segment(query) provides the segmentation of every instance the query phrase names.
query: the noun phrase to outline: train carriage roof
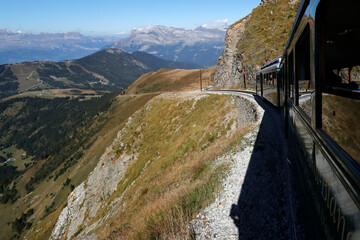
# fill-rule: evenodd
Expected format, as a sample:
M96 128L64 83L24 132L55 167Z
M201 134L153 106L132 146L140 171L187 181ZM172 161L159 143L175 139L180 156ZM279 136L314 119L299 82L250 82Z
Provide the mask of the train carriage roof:
M282 56L280 56L267 63L261 68L261 70L256 73L257 75L261 73L265 73L272 72L280 67L280 63L281 63Z

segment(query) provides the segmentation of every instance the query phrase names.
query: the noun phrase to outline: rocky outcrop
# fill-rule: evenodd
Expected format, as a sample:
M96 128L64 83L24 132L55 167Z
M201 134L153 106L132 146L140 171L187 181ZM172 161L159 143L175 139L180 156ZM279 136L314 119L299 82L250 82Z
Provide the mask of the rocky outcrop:
M248 17L245 18L235 23L228 28L225 38L225 44L222 55L218 60L217 65L216 72L214 78L214 87L227 88L233 88L239 86L240 82L243 82L244 79L242 62L241 60L242 56L237 55L238 51L237 44L240 39L241 35L244 34L246 21L247 21Z
M256 73L265 62L282 54L283 49L291 29L293 22L300 0L286 1L288 0L263 0L259 6L252 11L252 13L230 26L227 31L225 38L225 45L222 55L218 60L216 71L214 78L214 87L226 89L235 88L250 88L254 89L256 84Z
M214 87L219 88L236 88L255 87L255 80L256 66L250 65L246 63L246 56L243 52L239 54L239 50L237 45L245 31L246 22L252 16L248 14L248 16L235 23L228 28L225 39L225 44L224 49L222 55L218 60L216 68L216 72L214 78Z
M118 157L114 151L113 146L121 141L122 132L121 130L111 146L107 148L105 152L101 157L96 167L86 180L72 191L68 198L68 203L61 213L53 230L50 238L51 240L60 239L70 239L75 236L79 239L83 239L79 233L83 232L90 225L91 229L102 221L98 221L93 224L90 223L95 217L99 210L116 190L119 182L124 175L128 165L135 161L137 157L136 155L129 155L125 153ZM128 123L132 120L130 119Z

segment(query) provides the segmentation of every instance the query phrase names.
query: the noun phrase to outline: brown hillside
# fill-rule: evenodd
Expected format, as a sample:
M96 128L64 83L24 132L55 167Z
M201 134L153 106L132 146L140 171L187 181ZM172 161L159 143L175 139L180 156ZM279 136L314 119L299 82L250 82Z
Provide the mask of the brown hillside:
M152 72L144 74L138 79L126 90L126 94L139 94L143 93L164 92L190 91L199 89L200 70L198 69L193 70L175 69L161 69L156 72ZM215 72L215 66L207 69L202 69L203 88L212 85L212 79Z

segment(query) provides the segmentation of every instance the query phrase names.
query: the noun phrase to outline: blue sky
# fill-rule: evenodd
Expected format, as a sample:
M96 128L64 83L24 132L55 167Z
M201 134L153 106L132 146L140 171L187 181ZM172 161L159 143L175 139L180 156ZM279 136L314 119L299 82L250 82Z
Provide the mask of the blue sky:
M160 25L192 29L204 24L211 25L222 25L225 21L229 25L250 13L252 9L260 3L260 0L230 0L226 1L214 0L180 0L176 1L166 0L90 0L0 0L2 8L0 16L0 28L6 28L13 31L38 32L59 32L78 31L84 34L91 35L110 35L118 33L129 33L132 27L137 26Z

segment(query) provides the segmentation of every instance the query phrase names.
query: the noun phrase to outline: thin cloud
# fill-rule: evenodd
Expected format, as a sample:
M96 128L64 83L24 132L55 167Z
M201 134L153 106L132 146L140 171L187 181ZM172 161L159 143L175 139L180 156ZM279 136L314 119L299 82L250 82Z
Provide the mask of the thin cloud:
M227 18L225 19L219 19L211 20L206 23L201 25L202 27L209 28L213 28L222 29L227 28L229 19Z
M227 24L229 20L227 17L226 19L222 19L214 20L209 21L209 23L216 24L220 24L227 25Z
M114 35L125 35L129 33L124 32L116 32L118 33L114 33Z

